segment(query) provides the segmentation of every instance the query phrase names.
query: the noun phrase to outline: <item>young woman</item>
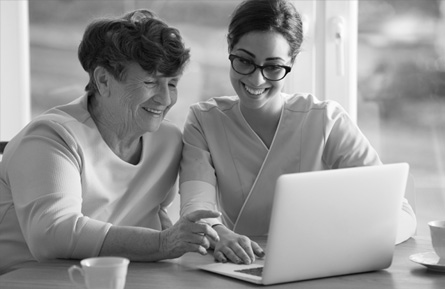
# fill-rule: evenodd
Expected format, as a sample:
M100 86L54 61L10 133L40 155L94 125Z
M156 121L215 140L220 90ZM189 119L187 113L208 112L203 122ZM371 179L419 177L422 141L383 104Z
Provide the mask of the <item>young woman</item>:
M340 105L332 101L321 101L311 95L295 94L289 95L282 92L286 76L292 68L302 42L302 22L300 16L292 5L285 0L247 0L239 5L232 16L227 35L229 55L231 66L230 79L237 96L217 97L192 106L185 125L183 138L184 142L180 173L181 213L186 214L199 209L219 209L222 213L222 218L206 220L219 233L220 241L213 244L215 260L223 262L248 263L264 254L261 248L246 236L267 235L271 211L275 181L281 174L362 166L381 165L380 158L366 138ZM416 222L414 214L408 203L404 201L403 212L410 233L414 233Z

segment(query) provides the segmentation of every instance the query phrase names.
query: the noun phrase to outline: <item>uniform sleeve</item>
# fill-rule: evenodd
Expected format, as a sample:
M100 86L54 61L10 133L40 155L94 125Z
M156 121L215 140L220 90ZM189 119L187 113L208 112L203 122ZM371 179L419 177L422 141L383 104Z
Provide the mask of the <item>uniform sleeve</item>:
M362 166L377 165L382 164L378 154L356 124L352 121L347 113L338 105L334 105L331 103L325 117L325 139L326 145L323 154L323 160L327 166L331 169Z
M183 138L184 143L180 168L180 182L181 216L201 209L214 210L217 208L216 197L216 180L215 171L209 149L200 123L197 118L193 109L191 109L188 116L184 129ZM221 222L216 219L210 219L206 221L212 224Z
M76 142L62 126L53 122L44 121L33 124L20 142L16 144L16 148L8 162L8 177L15 207L22 232L32 254L38 260L61 258L80 259L98 255L105 237L111 224L91 219L82 214L81 157L77 151Z
M344 110L339 106L333 106L326 117L326 145L323 155L323 160L331 169L351 167L377 165L382 164L378 154L356 124L355 125ZM397 244L406 240L414 235L417 227L417 222L415 214L411 206L404 197L400 213L398 231L396 241Z
M195 114L195 110L191 109L184 127L183 138L183 148L180 169L180 184L187 181L197 180L209 183L210 185L216 186L216 178L214 166L209 148L206 139L206 137L203 131L202 123Z

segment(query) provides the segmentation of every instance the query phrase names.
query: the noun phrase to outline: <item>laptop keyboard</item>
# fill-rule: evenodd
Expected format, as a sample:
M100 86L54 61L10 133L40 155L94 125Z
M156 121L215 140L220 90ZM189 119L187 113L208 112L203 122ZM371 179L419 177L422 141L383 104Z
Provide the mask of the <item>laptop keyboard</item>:
M262 276L263 268L264 267L257 267L253 268L245 269L235 270L235 272L238 272L261 277Z

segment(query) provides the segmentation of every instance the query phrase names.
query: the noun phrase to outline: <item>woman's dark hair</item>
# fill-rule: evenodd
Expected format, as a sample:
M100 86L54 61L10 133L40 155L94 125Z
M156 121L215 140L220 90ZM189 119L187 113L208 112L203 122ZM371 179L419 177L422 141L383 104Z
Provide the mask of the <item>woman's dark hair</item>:
M266 31L272 31L280 33L286 39L290 46L290 56L293 63L298 54L303 40L302 20L300 15L292 4L285 0L246 0L239 5L232 14L227 37L229 53L230 53L241 37L250 32L257 31L265 32Z
M185 47L180 34L178 30L169 26L158 18L150 10L140 9L128 13L119 18L111 19L98 19L87 26L78 50L78 57L83 68L89 75L89 82L85 89L90 96L98 90L94 78L94 69L99 66L103 67L119 80L123 80L125 76L124 67L130 62L137 62L147 73L160 73L166 76L173 76L181 73L190 57L190 50Z

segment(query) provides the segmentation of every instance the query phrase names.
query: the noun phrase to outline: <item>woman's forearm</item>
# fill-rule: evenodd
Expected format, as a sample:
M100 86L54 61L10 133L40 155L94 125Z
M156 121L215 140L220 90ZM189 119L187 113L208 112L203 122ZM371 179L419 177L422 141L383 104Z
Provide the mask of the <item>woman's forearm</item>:
M190 214L183 216L170 228L160 231L140 227L118 226L112 226L109 230L105 238L99 256L119 256L126 257L134 261L156 261L166 259L177 258L188 252L197 252L201 254L207 254L207 250L210 245L207 237L215 241L220 240L217 232L210 226L201 220L208 218L218 218L221 214L216 211L199 210Z
M163 252L160 244L161 232L159 231L146 228L136 227L112 226L105 237L99 256L120 256L125 257L133 261L156 261L169 258L168 252Z

